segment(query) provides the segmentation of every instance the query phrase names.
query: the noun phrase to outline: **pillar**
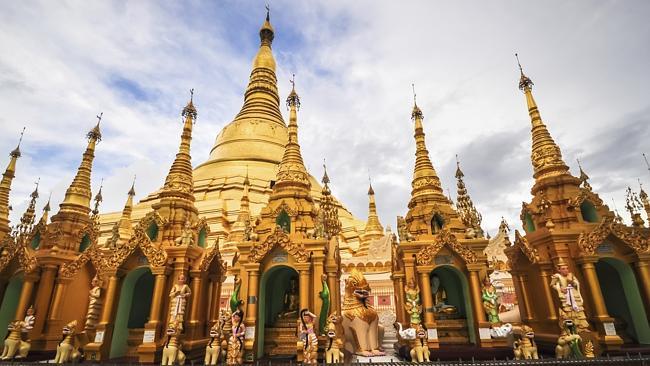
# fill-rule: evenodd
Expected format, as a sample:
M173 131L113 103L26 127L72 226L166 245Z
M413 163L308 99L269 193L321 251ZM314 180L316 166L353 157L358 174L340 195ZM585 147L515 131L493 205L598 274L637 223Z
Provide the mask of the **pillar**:
M472 304L476 319L479 324L487 322L486 314L483 308L480 282L479 275L477 270L470 270L469 275L470 289L472 300Z
M31 299L35 283L39 276L32 274L26 274L23 279L23 283L18 304L16 311L15 320L22 320L25 316L26 311L29 306L29 302Z
M558 320L557 309L553 300L553 296L551 292L550 281L551 283L551 274L549 270L546 266L540 267L540 274L542 281L543 294L545 303L548 310L549 315L548 320L554 321Z
M519 302L524 304L525 315L523 320L527 321L531 321L535 319L534 313L526 285L526 275L519 273L516 274L512 273L513 279L517 284L520 289L521 298Z
M47 264L42 267L41 275L37 291L34 305L36 317L34 327L31 334L39 335L43 333L45 323L48 317L47 316L52 296L55 278L58 268L58 266L54 264Z
M58 320L60 316L60 310L63 299L65 295L65 291L68 285L72 280L72 278L60 278L56 280L56 284L51 308L49 316L49 320Z
M210 312L210 318L211 322L208 328L217 323L219 318L220 304L221 295L222 279L222 275L212 275L210 278L211 293Z
M431 328L435 327L434 308L433 301L433 297L431 289L430 278L430 273L432 269L428 266L423 268L418 268L419 277L419 283L422 302L424 317L424 323L427 328ZM410 321L408 318L406 322ZM402 287L402 293L403 291L403 285Z
M164 293L167 277L166 268L151 268L152 272L155 276L154 288L153 293L152 302L150 310L149 322L147 324L152 328L158 329L165 321L161 321L161 312L164 296L168 295Z
M417 283L418 281L416 270L415 262L415 258L412 256L410 256L405 253L403 260L404 262L405 272L405 276L404 283L408 283L409 279L413 279L413 281Z
M309 281L310 277L310 273L309 269L310 265L309 263L301 263L295 266L299 273L299 283L300 305L301 310L305 308L309 309L313 313L315 309L310 309L310 303L309 299L310 289Z
M245 268L248 273L248 289L246 301L246 311L245 318L246 326L249 327L250 326L255 327L256 323L258 305L259 283L259 263L249 263L245 265Z
M593 307L594 313L594 318L609 318L603 296L597 276L594 263L595 262L585 262L581 264L582 271L585 279L586 284L589 289L590 296Z
M650 258L639 258L639 261L635 263L636 269L637 267L639 289L644 301L644 304L646 308L646 313L650 319Z
M393 282L394 290L394 302L396 314L396 321L406 326L407 322L404 305L405 294L404 287L404 282L403 280L405 275L402 273L392 274L391 278Z
M113 322L113 315L118 297L117 292L118 283L119 279L118 279L117 275L111 275L108 280L108 282L104 299L104 304L102 310L99 325L105 325L109 324Z
M325 269L327 276L327 280L328 286L330 290L331 300L331 313L335 313L340 316L341 315L341 311L340 307L341 303L340 298L340 276L338 272L338 267L335 265L326 265Z
M189 319L190 324L196 324L200 321L198 320L199 315L201 299L201 290L202 280L200 271L190 271L191 283L191 292L192 290L191 299L191 306L190 310Z

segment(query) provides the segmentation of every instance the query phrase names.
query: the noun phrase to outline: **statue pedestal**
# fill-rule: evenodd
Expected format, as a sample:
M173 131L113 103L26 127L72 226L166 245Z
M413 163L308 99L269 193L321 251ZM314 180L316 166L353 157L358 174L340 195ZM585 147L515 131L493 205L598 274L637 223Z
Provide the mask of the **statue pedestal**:
M271 356L289 356L296 355L297 349L296 345L298 340L296 333L297 331L297 317L278 319L273 326L267 327L265 329L264 344L264 354Z

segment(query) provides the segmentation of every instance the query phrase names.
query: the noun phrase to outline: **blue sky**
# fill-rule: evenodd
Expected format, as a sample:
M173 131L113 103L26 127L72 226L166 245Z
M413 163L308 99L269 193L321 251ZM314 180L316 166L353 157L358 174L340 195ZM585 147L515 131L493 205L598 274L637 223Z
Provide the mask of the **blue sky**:
M281 96L288 95L290 74L296 73L297 88L301 97L300 138L304 159L313 176L321 177L321 160L326 157L334 192L358 217L366 217L368 172L372 176L381 222L395 227L395 216L406 214L414 159L411 82L416 84L431 158L445 186L455 198L455 153L460 157L467 187L484 218L484 227L493 233L503 215L518 229L521 201L530 199L531 178L529 121L523 96L517 88L518 74L513 52L519 52L525 70L535 83L534 93L543 117L575 175L579 156L595 188L608 204L614 198L623 212L625 186L637 187L638 177L650 188L650 178L641 155L650 140L650 104L645 87L650 84L650 26L646 19L650 6L646 1L571 1L520 2L510 1L305 2L270 1L271 19L277 35L273 44ZM192 87L199 113L192 148L194 166L206 160L216 135L239 112L253 57L259 44L258 31L265 13L263 1L92 1L3 1L0 10L0 151L11 152L24 125L27 129L11 198L14 219L23 211L35 180L41 176L41 198L52 192L55 204L60 201L76 169L86 143L84 135L94 124L97 113L104 112L102 127L104 139L98 146L93 174L94 190L104 178L104 211L120 210L134 174L139 198L161 186L176 151L181 127L180 112Z

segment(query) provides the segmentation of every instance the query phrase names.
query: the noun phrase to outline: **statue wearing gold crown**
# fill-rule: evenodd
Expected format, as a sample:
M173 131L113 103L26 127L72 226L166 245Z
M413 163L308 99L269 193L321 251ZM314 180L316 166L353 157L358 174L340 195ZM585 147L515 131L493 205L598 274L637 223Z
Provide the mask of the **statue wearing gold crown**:
M584 312L583 301L580 290L580 285L578 279L570 272L568 264L560 257L557 263L557 271L552 277L550 285L556 292L561 304L560 311L560 322L570 319L573 323L579 333L584 331L589 332L589 326Z

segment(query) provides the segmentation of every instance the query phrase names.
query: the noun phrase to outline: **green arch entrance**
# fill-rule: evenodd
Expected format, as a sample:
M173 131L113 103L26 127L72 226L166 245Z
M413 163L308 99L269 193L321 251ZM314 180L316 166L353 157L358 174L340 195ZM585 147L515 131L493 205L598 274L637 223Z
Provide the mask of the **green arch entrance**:
M23 283L23 277L21 273L11 278L7 285L0 309L0 333L5 334L8 325L15 317L18 304L19 301Z
M625 334L635 342L641 344L650 344L650 327L634 272L630 266L619 259L613 258L601 258L595 266L602 293L607 295L604 297L607 310L609 315L625 323Z
M464 320L467 331L467 336L470 343L476 343L476 330L474 324L473 314L470 299L469 287L466 276L456 267L449 265L439 265L430 273L432 291L434 303L443 299L445 304L456 308L456 313L447 315L442 312L436 314L439 335L445 334L445 326L451 326L460 320ZM445 306L439 302L436 307L437 310ZM444 335L440 339L441 343L445 342ZM450 343L458 343L455 341L450 341Z
M148 319L150 310L154 284L154 277L148 267L141 267L133 270L126 275L121 288L111 344L109 358L115 358L127 356L128 344L129 329L138 329L143 328Z
M289 266L280 265L272 267L264 272L261 278L257 322L257 348L256 352L258 357L263 357L265 352L265 331L267 327L274 327L278 315L282 312L284 305L284 295L290 289L292 279L298 280L298 272Z

